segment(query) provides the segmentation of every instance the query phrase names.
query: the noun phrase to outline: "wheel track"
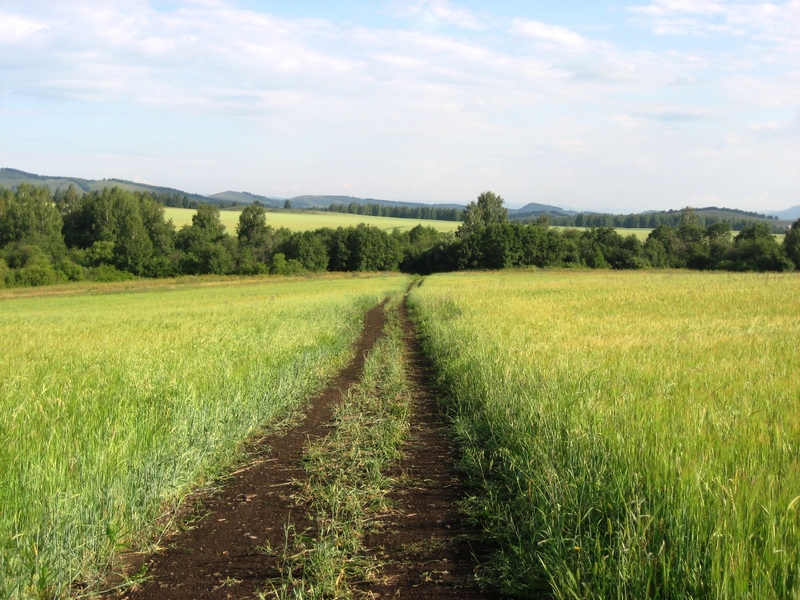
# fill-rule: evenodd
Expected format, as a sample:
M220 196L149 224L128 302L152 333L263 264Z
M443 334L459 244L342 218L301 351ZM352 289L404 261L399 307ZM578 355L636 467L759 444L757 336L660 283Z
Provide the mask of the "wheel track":
M330 387L314 398L300 423L282 434L266 438L253 448L254 463L235 473L221 492L202 500L203 517L190 529L168 539L168 549L161 553L128 561L128 572L134 572L145 563L149 580L123 592L106 594L106 599L125 600L253 599L269 580L281 576L279 552L268 555L262 550L266 546L280 550L286 543L285 527L290 522L297 532L312 529L314 524L292 496L295 483L308 477L299 465L308 440L328 435L334 407L361 377L365 359L382 332L386 319L384 302L367 312L354 357ZM398 482L389 495L398 508L382 528L365 536L364 544L383 566L375 580L355 584L354 595L367 598L450 599L498 598L497 593L480 589L475 576L473 555L479 550L476 532L465 524L456 506L467 494L456 470L458 452L447 434L447 422L429 385L431 368L421 349L404 299L400 309L408 360L408 375L413 392L411 438L405 446L405 456L391 474Z
M291 497L293 482L307 477L299 464L308 439L327 435L334 407L352 385L360 379L366 357L381 334L386 320L385 301L366 313L363 330L357 342L355 356L330 386L312 400L300 423L282 434L267 437L251 449L257 459L251 465L235 473L219 493L202 500L201 514L206 515L191 528L166 540L168 549L150 557L131 556L125 571L132 573L145 566L150 580L121 593L109 593L106 597L121 600L182 600L207 599L212 600L253 599L268 579L280 576L278 557L264 553L263 547L280 548L285 545L285 527L289 522L300 532L313 525Z

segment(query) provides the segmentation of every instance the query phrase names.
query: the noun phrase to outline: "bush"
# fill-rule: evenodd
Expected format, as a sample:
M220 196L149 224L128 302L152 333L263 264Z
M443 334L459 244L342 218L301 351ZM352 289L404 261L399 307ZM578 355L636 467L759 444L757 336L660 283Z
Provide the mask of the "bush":
M58 266L58 270L70 281L82 281L84 278L84 268L69 259L63 259Z
M135 279L135 276L129 272L121 271L112 265L103 264L96 267L91 268L88 270L87 279L91 281L100 282L113 282L130 280Z
M7 281L12 275L11 269L8 266L4 258L0 258L0 290L7 285Z

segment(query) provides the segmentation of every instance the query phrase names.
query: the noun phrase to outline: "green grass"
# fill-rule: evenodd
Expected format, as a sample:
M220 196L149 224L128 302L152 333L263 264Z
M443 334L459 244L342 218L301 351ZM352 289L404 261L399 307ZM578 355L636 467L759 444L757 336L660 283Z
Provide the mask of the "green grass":
M595 272L535 271L432 276L412 292L411 301L444 390L449 392L456 430L465 450L465 462L479 489L465 507L499 549L485 568L506 593L529 597L548 592L559 598L796 598L800 597L800 366L800 276L674 272Z
M307 231L327 227L333 228L355 226L362 222L389 232L395 229L402 231L407 231L419 224L432 227L440 231L449 232L454 232L460 223L453 221L393 218L320 211L280 210L267 212L267 223L274 228L284 227L294 231ZM165 207L165 219L171 219L177 228L190 223L195 211L190 209ZM220 214L221 222L226 226L228 234L235 235L240 213L236 210L221 210Z
M406 375L405 348L397 312L398 296L394 297L384 337L378 340L367 359L362 380L350 390L335 412L335 428L330 435L309 445L304 456L304 466L309 479L299 492L306 502L316 526L314 532L292 532L283 559L284 578L274 583L274 596L281 598L310 599L340 599L353 597L352 581L368 578L378 567L377 560L367 555L362 545L364 534L389 508L385 497L393 482L382 472L401 456L400 445L408 435L411 397Z
M296 407L348 360L365 310L387 294L402 290L409 280L400 276L328 277L304 279L188 280L80 286L47 290L47 295L17 294L0 301L0 507L0 598L49 598L65 596L72 581L97 578L120 550L141 545L156 531L155 520L169 512L192 487L208 481L241 456L241 443L267 424Z

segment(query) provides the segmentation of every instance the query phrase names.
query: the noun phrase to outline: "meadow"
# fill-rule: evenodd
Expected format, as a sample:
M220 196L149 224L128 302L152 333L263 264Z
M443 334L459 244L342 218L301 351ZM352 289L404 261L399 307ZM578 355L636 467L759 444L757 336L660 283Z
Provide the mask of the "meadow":
M303 278L193 279L115 284L85 284L8 292L0 301L0 526L0 598L62 597L73 581L88 581L104 571L119 552L143 546L161 531L176 505L196 486L206 484L242 457L242 443L297 408L348 360L365 310L387 295L403 290L409 279L399 276L347 276Z
M321 211L291 210L267 210L267 224L276 229L284 227L294 231L309 231L327 227L334 228L355 226L362 222L388 232L395 230L407 231L420 224L444 232L455 232L460 222L453 221L395 218ZM191 224L195 210L181 208L165 207L165 219L171 219L178 230L182 225ZM230 235L235 235L241 212L240 210L220 210L220 220Z
M800 357L800 279L797 275L706 273L670 271L624 272L555 270L432 275L411 293L410 301L465 453L464 464L477 489L464 505L495 549L483 572L505 592L522 597L595 598L800 598Z

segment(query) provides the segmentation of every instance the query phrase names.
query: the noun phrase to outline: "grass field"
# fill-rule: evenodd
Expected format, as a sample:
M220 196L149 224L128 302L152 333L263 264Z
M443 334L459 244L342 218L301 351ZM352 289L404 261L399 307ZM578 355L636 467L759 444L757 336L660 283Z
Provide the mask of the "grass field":
M527 598L550 593L560 598L800 598L800 362L800 276L674 272L542 271L441 275L428 278L411 294L414 310L443 388L448 391L458 437L465 446L467 468L479 487L466 506L498 549L486 568L504 591Z
M460 223L453 221L404 219L398 218L367 216L343 213L316 211L296 211L267 211L267 223L274 228L285 227L294 231L307 231L327 227L335 228L353 226L363 223L377 227L388 232L397 229L401 231L407 231L419 224L432 227L440 231L449 232L454 232ZM177 228L190 223L195 211L190 209L165 207L165 219L171 219ZM235 235L241 211L233 210L221 210L220 217L229 234Z
M154 523L194 486L210 479L238 458L242 441L304 400L347 360L364 311L385 295L402 290L409 279L398 276L331 276L308 279L187 280L99 285L79 284L34 295L23 290L0 299L0 522L0 598L61 597L72 580L90 579L120 551L137 545L156 532Z

